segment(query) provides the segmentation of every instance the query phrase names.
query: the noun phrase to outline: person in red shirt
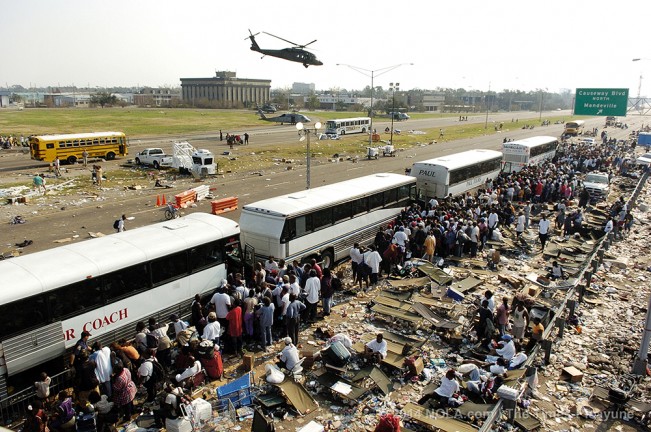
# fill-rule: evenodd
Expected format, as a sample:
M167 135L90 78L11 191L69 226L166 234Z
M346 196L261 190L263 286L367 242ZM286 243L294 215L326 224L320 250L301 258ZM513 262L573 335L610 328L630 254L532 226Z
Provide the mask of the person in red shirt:
M226 320L228 321L228 328L227 332L230 338L232 347L237 354L243 354L242 347L242 309L240 305L241 303L239 299L237 299L226 316Z

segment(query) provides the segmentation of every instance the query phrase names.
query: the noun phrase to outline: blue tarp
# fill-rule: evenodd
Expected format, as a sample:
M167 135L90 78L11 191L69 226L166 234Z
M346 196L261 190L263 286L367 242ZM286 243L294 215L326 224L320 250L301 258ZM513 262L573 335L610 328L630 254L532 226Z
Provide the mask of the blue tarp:
M251 389L251 383L250 372L229 383L219 387L216 390L220 408L223 409L227 408L229 399L235 408L236 409L242 407L248 406L252 404Z

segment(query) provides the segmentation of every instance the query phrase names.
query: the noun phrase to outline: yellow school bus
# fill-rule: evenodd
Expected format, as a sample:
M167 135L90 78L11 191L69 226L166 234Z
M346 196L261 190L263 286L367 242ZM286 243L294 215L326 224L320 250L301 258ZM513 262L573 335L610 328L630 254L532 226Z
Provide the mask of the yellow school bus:
M126 134L119 132L94 132L88 133L32 136L29 139L31 158L35 160L50 162L54 161L57 156L60 161L74 164L79 160L83 160L83 152L86 151L89 158L102 158L108 160L112 160L117 156L125 156L128 154Z
M570 121L565 122L565 128L564 133L565 135L576 136L582 134L585 122L582 120L574 120Z

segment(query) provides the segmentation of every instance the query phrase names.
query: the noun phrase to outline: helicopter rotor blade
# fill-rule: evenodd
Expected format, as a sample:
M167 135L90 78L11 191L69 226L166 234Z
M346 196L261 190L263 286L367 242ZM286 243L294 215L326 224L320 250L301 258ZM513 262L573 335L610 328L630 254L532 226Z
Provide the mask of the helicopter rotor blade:
M260 34L260 32L256 33L257 34L252 34L251 30L249 29L248 28L250 35L250 36L245 38L244 40L246 40L256 36Z
M317 41L318 40L314 40L304 45L297 45L301 48L304 48L313 43Z
M271 36L286 42L295 46L299 47L300 45L297 44L288 40L274 35L267 32L262 32L264 33Z

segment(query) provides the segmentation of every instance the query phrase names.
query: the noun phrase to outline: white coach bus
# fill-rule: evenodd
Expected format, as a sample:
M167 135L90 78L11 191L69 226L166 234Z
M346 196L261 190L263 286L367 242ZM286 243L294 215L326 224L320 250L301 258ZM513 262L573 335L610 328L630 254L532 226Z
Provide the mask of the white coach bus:
M444 198L450 195L456 196L481 185L488 178L495 179L500 172L502 161L502 152L492 150L476 149L413 163L410 174L416 178L420 197L425 198L437 197Z
M401 174L380 173L264 200L243 206L240 218L241 232L248 263L254 255L256 259L265 259L270 256L290 262L295 259L301 260L313 257L322 262L323 267L332 267L333 263L348 256L353 243L368 244L372 242L379 228L391 221L415 198L415 179Z
M537 136L520 140L503 143L503 170L506 172L516 172L529 165L535 165L547 160L553 159L556 153L558 145L557 138L546 136Z
M40 371L34 368L46 361L59 358L58 367L63 368L66 349L74 346L84 330L91 334L91 342L98 340L107 343L124 337L131 339L135 333L135 323L153 316L160 322L166 322L172 313L188 317L193 295L211 292L227 275L227 260L234 268L241 263L238 224L225 218L204 213L195 213L181 218L6 260L0 261L0 334L1 347L0 386L12 385L12 377L22 382L20 375L28 374L32 384ZM58 371L47 369L50 376Z
M365 133L370 130L371 119L368 117L359 117L355 118L349 118L328 120L326 123L326 127L325 134L333 134L342 135L354 133Z

